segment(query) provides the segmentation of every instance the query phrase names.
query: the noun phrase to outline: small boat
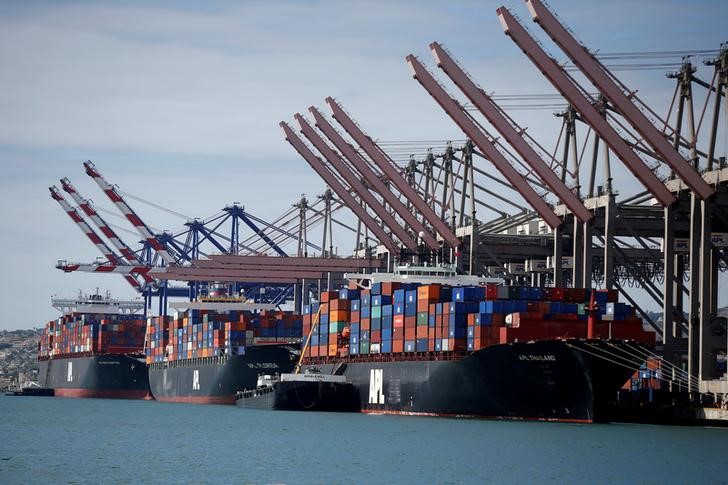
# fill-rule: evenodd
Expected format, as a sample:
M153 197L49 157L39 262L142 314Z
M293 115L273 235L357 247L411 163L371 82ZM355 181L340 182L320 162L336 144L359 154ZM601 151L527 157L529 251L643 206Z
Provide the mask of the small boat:
M360 398L355 387L345 376L332 374L324 374L316 367L307 369L304 373L290 373L278 375L263 375L259 376L256 388L238 392L236 398L236 405L243 408L256 409L344 412L360 412Z
M55 396L54 389L50 388L45 388L41 387L35 382L29 382L19 388L11 388L4 394L7 396L31 396L46 397L50 397Z

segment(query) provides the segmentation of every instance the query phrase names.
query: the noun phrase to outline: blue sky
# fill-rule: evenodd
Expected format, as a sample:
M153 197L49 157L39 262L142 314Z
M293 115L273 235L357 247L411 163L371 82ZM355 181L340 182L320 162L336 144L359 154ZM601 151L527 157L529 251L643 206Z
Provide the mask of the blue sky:
M340 2L328 1L234 2L29 2L0 3L0 198L5 216L0 242L5 272L0 293L0 304L5 310L0 328L29 328L56 316L48 301L51 294L69 295L98 286L125 297L131 295L121 277L63 274L53 268L57 259L94 261L96 251L48 195L47 187L65 176L101 207L112 207L82 169L82 160L91 159L109 180L126 191L191 216L206 217L233 201L241 201L253 214L270 219L283 212L303 193L318 194L324 185L281 137L277 124L312 104L325 108L323 98L334 95L373 137L384 140L463 139L459 131L412 78L403 57L412 52L433 66L427 46L434 39L446 45L486 90L502 94L545 93L554 92L501 29L494 11L501 3L468 1ZM717 48L725 36L726 2L639 1L582 2L554 0L551 5L588 46L608 52ZM661 112L668 106L674 85L659 71L625 72L621 78ZM513 116L546 146L552 147L559 127L550 112L516 112ZM132 202L152 227L178 229L185 221ZM505 3L527 21L528 12L520 0ZM529 29L545 40L543 33L529 21ZM550 53L563 58L549 42Z

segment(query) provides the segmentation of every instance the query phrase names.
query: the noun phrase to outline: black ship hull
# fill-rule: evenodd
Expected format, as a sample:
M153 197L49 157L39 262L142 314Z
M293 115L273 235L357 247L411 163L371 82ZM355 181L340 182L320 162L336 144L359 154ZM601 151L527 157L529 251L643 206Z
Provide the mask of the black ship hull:
M555 340L530 343L517 343L491 346L468 355L456 357L445 354L398 355L395 360L391 354L373 355L325 364L315 363L324 372L344 375L356 387L362 412L419 415L472 417L588 423L608 419L605 411L616 398L618 391L634 371L627 367L637 367L642 363L639 357L625 357L621 364L604 358L607 352L614 352L618 342L594 341L566 341Z
M235 404L235 392L256 387L258 375L290 372L298 361L297 347L289 345L260 345L247 347L244 355L231 355L180 360L169 362L152 363L149 367L149 380L152 393L155 399L160 401L205 404Z
M236 400L237 406L248 409L260 409L302 411L347 412L361 411L358 389L351 383L325 382L282 381L275 383L273 387L245 391L239 394Z
M39 385L44 388L54 389L54 395L59 397L90 398L145 399L150 399L149 383L146 364L138 358L129 355L117 354L102 354L81 357L53 358L39 361Z

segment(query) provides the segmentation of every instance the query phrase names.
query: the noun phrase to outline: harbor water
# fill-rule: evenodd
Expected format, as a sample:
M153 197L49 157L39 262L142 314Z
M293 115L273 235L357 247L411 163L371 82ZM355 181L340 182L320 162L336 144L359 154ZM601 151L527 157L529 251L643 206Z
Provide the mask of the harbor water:
M2 396L0 400L0 483L288 483L292 484L387 483L725 483L728 471L724 450L728 429L611 424L607 425L584 425L349 414L280 412L244 410L231 406L170 404L158 402Z

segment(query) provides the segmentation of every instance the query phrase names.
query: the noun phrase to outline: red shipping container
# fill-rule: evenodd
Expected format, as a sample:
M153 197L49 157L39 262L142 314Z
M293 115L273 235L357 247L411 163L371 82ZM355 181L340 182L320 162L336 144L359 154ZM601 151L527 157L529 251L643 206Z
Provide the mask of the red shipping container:
M326 291L320 293L320 301L322 304L330 301L334 299L338 299L338 291Z
M416 328L414 327L405 327L404 332L404 339L408 341L415 340L416 338Z
M404 327L407 328L414 328L416 325L416 316L405 316L404 323Z
M423 325L421 325L416 327L416 338L418 339L427 338L428 336L428 327Z
M403 328L404 326L404 315L394 315L393 318L393 327L396 328Z
M493 313L491 319L491 326L498 327L502 327L505 323L505 315L501 313Z
M449 346L450 344L449 350L456 351L466 351L467 349L467 339L449 339Z
M332 299L329 304L330 306L330 311L343 310L349 311L350 307L350 301L348 300L336 299Z
M381 285L381 294L384 295L392 296L395 290L401 289L401 285L402 286L400 282L383 282Z
M403 340L404 338L404 329L401 327L394 327L392 331L392 339L395 340L400 339L398 340Z
M370 318L363 318L361 319L360 328L362 330L369 330L371 321Z

